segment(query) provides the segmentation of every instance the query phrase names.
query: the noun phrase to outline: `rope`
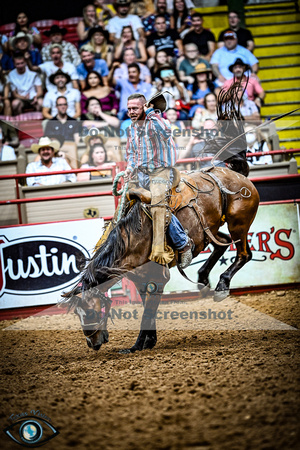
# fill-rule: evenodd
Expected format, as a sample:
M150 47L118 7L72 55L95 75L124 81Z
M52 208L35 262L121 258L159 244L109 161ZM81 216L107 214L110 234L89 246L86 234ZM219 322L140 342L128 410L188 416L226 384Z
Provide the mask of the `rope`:
M122 187L119 191L117 188L117 184L118 186L119 179L124 177L125 173L124 171L117 173L113 183L113 187L112 191L114 196L120 196L121 194L121 198L118 209L117 222L119 221L123 214L125 204L127 189L128 191L128 182L124 184L123 189Z

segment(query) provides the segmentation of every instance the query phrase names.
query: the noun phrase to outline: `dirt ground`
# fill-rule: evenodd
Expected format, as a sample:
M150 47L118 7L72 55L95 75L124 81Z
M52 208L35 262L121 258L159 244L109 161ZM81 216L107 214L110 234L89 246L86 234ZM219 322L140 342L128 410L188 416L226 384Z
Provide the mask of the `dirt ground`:
M214 329L161 329L155 349L127 355L117 353L119 349L129 347L135 342L137 331L115 329L110 332L110 341L97 352L88 348L81 330L64 329L66 321L76 320L71 316L51 316L50 321L62 329L3 330L17 321L0 322L1 351L2 355L0 397L1 401L0 424L2 430L10 424L9 416L35 409L46 415L60 434L46 444L44 448L62 450L71 448L82 449L208 449L289 449L299 449L299 381L299 354L297 348L300 321L299 290L285 291L235 297L233 302L258 313L263 313L276 324L282 323L295 328L273 327L246 327L243 321L234 330L218 326ZM0 430L0 449L21 448ZM197 302L193 302L192 308L198 308ZM35 317L31 322L41 320Z

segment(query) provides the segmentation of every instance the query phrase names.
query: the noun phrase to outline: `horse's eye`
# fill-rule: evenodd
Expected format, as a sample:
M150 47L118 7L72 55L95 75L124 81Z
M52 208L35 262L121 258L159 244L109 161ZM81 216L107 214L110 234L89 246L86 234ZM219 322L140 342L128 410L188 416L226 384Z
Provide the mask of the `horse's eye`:
M26 418L22 418L6 428L4 431L13 441L21 445L25 446L36 447L42 445L59 434L55 427L45 420L34 416L27 416Z

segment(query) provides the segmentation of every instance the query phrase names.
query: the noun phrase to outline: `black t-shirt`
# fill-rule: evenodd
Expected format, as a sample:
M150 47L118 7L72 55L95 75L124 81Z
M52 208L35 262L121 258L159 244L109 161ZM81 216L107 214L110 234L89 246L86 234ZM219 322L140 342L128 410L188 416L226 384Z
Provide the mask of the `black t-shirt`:
M147 39L147 45L146 43L147 48L153 45L155 46L156 52L160 51L162 50L166 52L168 56L174 56L174 48L176 48L176 46L175 42L181 38L176 30L167 30L165 35L164 36L160 36L155 32L148 36Z
M247 41L252 40L253 40L253 37L251 31L247 29L241 28L240 27L238 31L235 31L237 35L238 40L238 44L246 48L247 48ZM221 32L219 36L218 42L223 41L225 40L223 38L225 31L229 30L227 29Z
M62 123L55 117L49 120L46 125L45 132L45 136L49 136L53 137L57 136L61 136L67 141L74 141L74 133L81 133L81 124L75 119L67 115L67 121L64 123Z
M199 34L194 31L192 31L186 34L183 40L183 45L185 45L189 43L195 43L198 47L199 51L201 55L206 55L209 53L208 42L209 41L215 42L215 38L212 32L208 31L210 30L203 29L201 33Z

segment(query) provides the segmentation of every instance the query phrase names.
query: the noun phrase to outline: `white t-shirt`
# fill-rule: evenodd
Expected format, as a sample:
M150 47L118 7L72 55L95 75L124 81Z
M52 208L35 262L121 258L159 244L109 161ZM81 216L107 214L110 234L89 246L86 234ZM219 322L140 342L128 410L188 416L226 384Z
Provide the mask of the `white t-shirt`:
M248 160L249 165L260 165L271 164L273 163L272 156L270 155L262 155L264 156L259 156L255 157L255 156L251 157L247 157L247 162ZM248 145L247 152L248 153L253 153L254 156L256 152L269 152L269 148L266 142L264 142L262 146L256 141L251 149Z
M10 84L11 88L11 91L17 91L18 94L22 96L29 94L29 100L33 99L36 95L36 91L35 86L41 86L42 84L41 80L37 73L29 70L27 66L24 74L18 74L17 69L13 69L8 75L7 80Z
M61 96L66 97L68 105L67 113L70 117L74 117L76 112L76 103L80 102L80 91L76 89L71 88L71 89L67 87L67 91L62 94L55 88L55 90L48 91L45 96L43 102L43 106L47 108L51 108L51 114L54 118L58 113L56 105L56 99Z
M49 81L49 76L58 71L60 69L52 62L54 61L49 61L39 65L39 66L42 71L46 76L45 84L46 86L47 91L55 90L56 86ZM64 62L63 67L60 68L62 71L70 75L72 81L73 80L78 80L78 75L76 69L76 68L73 64L68 62ZM67 84L67 87L71 88L73 87L71 82Z
M134 33L134 36L137 41L139 39L139 35L137 31L138 29L143 28L143 25L140 18L136 15L129 14L126 18L121 18L117 16L114 17L108 21L107 29L109 33L114 33L116 38L120 38L122 29L125 26L131 26Z
M13 147L7 145L3 145L1 150L0 151L0 157L1 161L7 161L14 160L16 159L16 155L14 150Z

